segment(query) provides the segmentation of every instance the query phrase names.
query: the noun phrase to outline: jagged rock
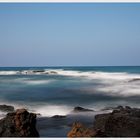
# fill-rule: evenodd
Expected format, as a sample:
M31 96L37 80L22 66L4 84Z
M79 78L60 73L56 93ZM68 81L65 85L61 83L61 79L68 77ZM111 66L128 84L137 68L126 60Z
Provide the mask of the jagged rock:
M92 128L88 128L83 125L82 123L77 122L73 123L73 125L71 131L66 135L69 137L100 137L98 136L102 137L106 137L105 136L100 130L96 130Z
M9 105L0 105L0 111L7 112L13 112L14 111L14 107Z
M95 110L88 109L81 107L78 106L74 108L72 112L74 113L81 112L91 112L92 111L93 112Z
M95 130L99 130L107 136L105 137L139 137L140 135L140 109L132 108L131 108L127 106L124 108L122 108L114 110L113 111L112 113L96 115L95 118L94 124L94 128Z
M93 128L88 128L84 126L80 123L74 123L72 129L68 134L67 136L70 137L140 137L140 109L134 108L127 106L126 107L118 106L110 113L103 114L99 114L95 116L95 120L94 123Z
M58 119L62 118L66 118L66 116L60 115L55 115L50 118Z
M100 110L103 111L110 110L114 110L123 109L123 106L119 106L115 107L106 107Z
M26 110L24 109L19 109L14 112L10 113L8 113L6 117L1 120L0 121L0 137L39 137L39 134L36 129L36 114L30 113Z
M79 123L74 123L71 130L67 135L69 137L91 137L97 134L95 133L97 132L95 132L91 129L85 127L83 124Z

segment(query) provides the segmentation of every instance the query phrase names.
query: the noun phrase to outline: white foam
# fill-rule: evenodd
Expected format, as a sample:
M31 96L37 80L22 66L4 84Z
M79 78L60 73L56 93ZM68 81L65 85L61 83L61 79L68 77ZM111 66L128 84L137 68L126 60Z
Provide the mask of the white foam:
M71 77L75 77L84 79L89 80L93 80L93 83L96 82L100 83L93 89L95 92L93 94L97 91L100 92L106 92L104 93L113 96L135 96L140 95L140 81L138 80L136 82L132 80L135 79L140 79L140 74L135 74L123 72L112 72L90 71L83 72L81 71L77 71L58 69L45 69L44 71L40 72L35 72L32 70L26 70L21 72L21 74L40 74L59 75ZM24 80L20 81L23 82L27 84L34 85L44 84L48 84L54 80L38 80L26 79L28 80ZM19 71L0 71L0 75L2 74L4 75L19 74Z
M22 82L26 83L24 84L34 85L47 84L51 83L53 80L27 80Z
M56 115L66 115L73 109L71 107L62 105L51 105L47 104L49 105L37 106L32 106L31 109L34 113L39 113L42 115L40 116L45 116L50 117Z
M112 96L122 96L126 97L131 96L135 96L140 95L140 81L135 82L134 80L133 82L130 80L136 79L140 79L140 74L132 74L124 72L91 72L93 71L88 72L72 71L70 71L60 70L56 72L58 73L56 74L66 76L78 77L90 80L98 80L99 85L93 89L95 91L93 92L88 92L91 93L96 93L96 91L101 92L105 92L105 94Z
M4 118L6 116L7 112L4 112L0 111L0 119Z
M0 75L14 75L18 74L19 71L0 71Z
M56 71L58 75L70 76L79 77L83 77L91 79L97 79L101 80L99 79L114 80L125 80L123 79L127 80L135 78L140 78L140 75L139 74L135 74L121 73L117 72L119 73L115 72L117 73L113 72L114 73L108 72L97 72L93 71L87 72L75 71L59 70L60 71Z

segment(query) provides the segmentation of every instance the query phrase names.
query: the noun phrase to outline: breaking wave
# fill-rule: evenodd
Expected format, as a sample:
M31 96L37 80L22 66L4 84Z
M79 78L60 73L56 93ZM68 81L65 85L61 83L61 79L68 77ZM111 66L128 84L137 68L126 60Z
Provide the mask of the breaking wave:
M92 90L99 92L103 92L108 95L113 96L135 96L140 95L140 74L129 73L125 72L114 72L88 71L79 71L73 70L55 69L45 69L41 70L31 70L13 71L0 71L0 75L19 75L17 74L26 75L42 75L40 74L47 75L51 75L71 77L75 77L84 79L92 81L97 83L98 81L98 85ZM22 82L26 83L24 84L36 85L43 84L47 84L53 81L54 80L37 80L31 79L29 80L23 80Z

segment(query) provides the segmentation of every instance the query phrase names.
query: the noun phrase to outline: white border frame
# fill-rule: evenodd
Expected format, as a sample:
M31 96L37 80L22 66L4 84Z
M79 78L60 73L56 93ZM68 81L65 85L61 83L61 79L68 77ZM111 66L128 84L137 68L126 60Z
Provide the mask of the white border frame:
M140 0L0 0L0 3L140 3ZM140 138L2 138L4 137L0 138L0 140L9 140L13 139L20 140L92 140L90 139L97 140L107 140L105 139L114 140L114 139L121 140L135 140L133 139L138 140L140 140Z

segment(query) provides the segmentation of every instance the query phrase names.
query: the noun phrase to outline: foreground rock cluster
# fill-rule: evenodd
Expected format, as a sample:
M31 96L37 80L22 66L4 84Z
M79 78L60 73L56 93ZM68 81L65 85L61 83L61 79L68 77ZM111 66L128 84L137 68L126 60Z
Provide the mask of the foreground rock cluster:
M125 107L120 106L116 107L112 107L102 109L105 110L114 110L110 113L99 114L94 117L94 116L91 117L91 121L94 120L92 125L84 125L81 119L80 122L74 122L72 119L70 126L68 127L72 129L67 134L68 137L140 137L140 109L134 108L127 106ZM39 134L36 128L36 115L38 114L30 113L25 109L21 109L13 110L15 109L11 106L4 105L0 105L0 110L4 111L9 112L6 116L6 117L0 120L0 137L39 137ZM54 133L59 130L55 128L55 123L59 123L58 122L66 124L70 122L70 116L68 115L64 116L60 115L56 115L51 117L50 118L50 119L53 123L55 129ZM87 113L94 113L95 111L90 109L86 109L78 106L73 109L71 113L76 117L80 115L81 113L87 115L89 114ZM48 122L47 127L48 128L49 127L49 123ZM71 126L72 122L74 124Z
M113 113L100 114L95 116L95 120L92 128L88 128L84 126L80 123L74 123L72 128L70 132L69 132L67 136L70 137L140 137L140 109L132 108L131 108L127 106L125 107L120 106L118 107L111 112Z
M6 117L1 120L0 121L0 137L39 137L39 134L36 129L36 114L30 113L26 110L24 109L19 109L14 112L8 113Z

